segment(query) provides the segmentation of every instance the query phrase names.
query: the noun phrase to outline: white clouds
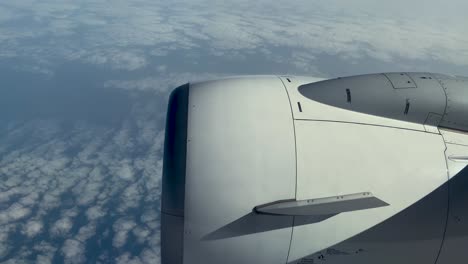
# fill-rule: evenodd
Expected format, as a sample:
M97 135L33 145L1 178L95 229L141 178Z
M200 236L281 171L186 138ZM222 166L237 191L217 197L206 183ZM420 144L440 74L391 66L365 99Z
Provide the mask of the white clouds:
M96 220L106 215L106 213L102 208L101 206L95 206L88 208L86 212L87 218L91 221Z
M160 80L156 78L149 77L147 78L131 81L119 81L115 80L107 81L104 86L107 87L118 88L128 90L139 90L143 91L147 90L166 91L167 91L168 88L159 82Z
M104 176L101 172L101 170L98 166L91 170L93 171L83 171L81 179L72 189L75 194L76 194L77 198L76 203L81 206L90 204L94 202L97 198L97 197L101 192L101 190L105 184L104 181Z
M60 158L51 160L49 160L40 168L43 173L48 174L53 174L58 172L62 170L66 165L69 161L67 158L63 157Z
M20 220L30 215L31 211L30 208L24 206L18 203L14 203L6 209L2 211L0 211L0 225L3 224Z
M91 245L99 253L99 259L115 262L108 254L114 247L130 258L146 263L142 257L137 257L126 251L129 241L135 241L141 248L142 252L158 252L159 243L153 243L153 236L159 241L157 207L160 202L160 178L162 166L161 154L164 135L160 122L155 117L154 106L149 107L143 103L133 107L131 118L116 126L99 128L84 121L65 130L57 121L46 120L42 121L36 120L18 125L11 125L0 126L0 133L7 135L6 139L2 138L2 157L0 161L0 172L2 176L0 183L0 257L29 245L35 249L10 258L11 262L35 258L36 263L49 263L57 258L67 263L86 263L87 246ZM32 139L23 143L24 137ZM24 236L16 237L19 232Z
M72 228L73 224L72 220L68 217L65 217L55 222L52 227L50 231L50 233L54 236L63 236L67 235L71 228Z
M0 258L2 258L6 255L7 255L11 247L10 246L8 242L9 234L11 230L8 227L4 226L0 226Z
M39 195L37 192L33 192L23 197L18 202L24 206L30 206L34 205L37 201L39 197Z
M36 260L35 260L37 264L51 264L52 262L53 256L49 255L43 255L39 254L36 258Z
M194 73L187 72L185 73L167 73L163 74L158 77L148 77L140 79L130 80L110 80L104 83L104 87L111 88L117 88L132 91L155 91L161 93L166 93L172 89L177 86L188 82L192 82L208 80L227 76L229 74L223 73L224 74L206 73Z
M31 220L27 222L26 223L23 229L23 233L27 235L30 239L31 238L37 235L42 232L43 228L43 224L42 221L35 220Z
M64 259L65 263L84 263L86 259L84 254L85 250L83 243L79 241L72 239L67 239L61 249L62 254L64 255Z
M133 71L144 67L147 65L147 61L145 57L139 52L133 52L128 50L116 49L108 49L96 52L89 54L89 55L85 53L78 57L84 61L92 64L99 65L110 65L113 69L118 70L124 70ZM73 58L73 56L70 57Z
M138 226L132 230L133 233L137 239L137 241L141 244L143 244L146 240L149 235L151 235L151 231L149 229L142 227Z
M11 198L10 197L15 195L21 193L21 192L20 188L14 188L14 187L3 191L3 189L0 193L0 203L2 203L7 201ZM19 184L19 182L15 184L10 181L8 183L8 181L4 184L7 188L18 184ZM8 169L4 168L0 168L0 173L1 171L5 171Z
M228 57L230 53L246 56L251 52L275 52L276 47L314 54L326 54L352 60L365 56L381 61L390 62L396 58L415 60L435 60L458 65L468 66L468 38L462 25L468 24L468 18L459 10L451 8L448 16L436 16L439 12L428 4L421 5L413 3L417 10L424 10L416 15L407 8L394 9L395 4L375 3L363 0L351 5L340 1L315 1L297 1L293 3L259 1L254 4L240 1L227 1L215 4L206 0L175 2L170 5L159 2L116 2L111 5L89 0L79 4L48 1L40 3L10 4L0 9L0 14L4 12L6 21L22 17L24 23L30 23L32 27L14 28L14 22L0 30L0 56L24 56L41 61L41 66L35 65L29 66L36 71L51 73L44 62L64 58L105 66L118 70L135 71L146 67L152 63L152 56L165 56L173 51L180 55L193 48L206 50L212 54ZM125 87L136 85L146 90L152 80L142 80L137 84L121 84ZM292 63L291 58L281 57L281 63ZM12 16L12 10L17 10L17 16ZM467 4L456 1L458 6ZM41 41L32 46L36 39ZM23 17L33 17L30 21Z
M156 247L153 249L147 249L143 250L142 255L141 253L141 258L145 264L158 263L160 263L160 253L159 246L157 249Z
M90 224L89 224L80 228L78 234L74 237L78 240L84 243L93 236L95 235L96 231L96 224L92 223Z
M38 254L36 258L35 263L40 264L51 264L55 253L57 249L48 243L44 242L40 242L40 243L34 246L34 250L38 251Z
M134 257L129 254L130 253L125 253L117 258L116 261L117 264L142 264L142 263L139 257Z
M130 254L126 253L120 256L116 259L116 263L121 264L155 264L160 263L160 256L159 252L153 251L155 250L146 249L137 257L131 256Z
M117 176L124 180L132 180L134 175L133 168L128 163L124 161L121 165L117 170L116 172Z
M157 212L154 208L149 208L151 209L147 209L143 215L141 216L141 220L146 226L150 227L153 232L159 232L160 224L158 215L159 215L160 208L159 207ZM160 235L156 235L157 238ZM159 206L159 204L156 205ZM155 236L154 234L153 237Z
M127 241L128 233L137 225L134 221L126 219L119 219L114 223L113 228L113 229L115 233L113 240L113 246L119 248L123 246Z

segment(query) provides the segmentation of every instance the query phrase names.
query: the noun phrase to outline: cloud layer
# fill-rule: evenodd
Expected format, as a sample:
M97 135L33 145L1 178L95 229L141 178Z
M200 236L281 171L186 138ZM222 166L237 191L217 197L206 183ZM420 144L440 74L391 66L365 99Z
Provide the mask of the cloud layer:
M22 0L0 4L0 12L4 26L0 27L0 58L23 57L34 58L35 62L32 66L21 65L32 71L52 73L62 59L96 65L104 65L115 70L135 71L144 68L169 54L184 54L191 50L204 50L213 56L236 57L256 53L261 53L283 63L290 63L302 60L298 54L306 54L306 58L319 54L339 57L346 60L356 60L367 57L386 62L391 62L398 59L423 61L427 60L464 66L468 66L468 38L463 25L468 24L468 19L461 11L467 4L459 1L443 4L451 14L440 14L438 2L405 4L405 8L395 8L399 3L375 3L371 1L362 0L348 4L341 1L299 1L292 3L284 1L257 1L254 5L249 1L226 1L218 3L205 0L163 2L155 1L83 1L79 3L47 0L43 1ZM276 55L279 48L297 52L294 59L288 55ZM200 62L200 58L191 58Z
M0 194L0 261L50 263L50 262L83 263L92 260L107 262L132 260L136 263L159 263L159 221L163 134L163 111L145 112L141 110L147 107L140 99L138 104L134 105L130 118L125 120L117 127L98 126L83 122L76 122L71 128L59 121L49 120L38 120L14 124L10 123L8 127L1 127Z

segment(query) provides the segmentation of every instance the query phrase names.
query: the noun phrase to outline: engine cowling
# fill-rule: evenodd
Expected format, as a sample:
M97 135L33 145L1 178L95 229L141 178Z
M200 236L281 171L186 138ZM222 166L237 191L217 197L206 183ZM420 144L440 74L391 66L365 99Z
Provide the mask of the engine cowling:
M468 137L464 131L468 130L466 114L468 87L466 79L437 74L421 73L384 73L323 80L306 77L284 76L261 76L239 77L189 84L176 88L170 98L167 117L162 200L162 263L312 263L323 260L333 263L432 263L450 263L467 253L456 249L468 245L468 223L462 224L468 213L462 207L468 205L463 186L468 187L468 172L464 169L468 161Z

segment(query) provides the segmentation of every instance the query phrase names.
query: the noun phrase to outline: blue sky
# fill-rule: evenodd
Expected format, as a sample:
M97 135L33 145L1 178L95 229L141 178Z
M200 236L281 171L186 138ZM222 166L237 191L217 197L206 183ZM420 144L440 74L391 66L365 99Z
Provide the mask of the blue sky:
M428 71L468 76L468 21L466 1L379 1L363 0L351 1L254 1L122 1L86 0L82 1L19 0L0 3L0 263L159 263L159 220L162 155L166 101L171 89L186 82L240 74L288 74L331 77L382 71Z

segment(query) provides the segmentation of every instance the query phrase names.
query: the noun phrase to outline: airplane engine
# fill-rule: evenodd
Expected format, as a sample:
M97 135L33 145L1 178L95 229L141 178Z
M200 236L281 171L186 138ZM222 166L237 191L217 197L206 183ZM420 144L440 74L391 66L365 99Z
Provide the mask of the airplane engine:
M175 89L170 96L167 115L163 176L161 218L161 258L163 264L222 263L228 264L249 263L261 264L308 263L364 264L383 263L435 263L442 264L465 263L468 258L468 121L468 78L429 73L381 73L322 80L316 78L292 76L246 76L186 84Z

